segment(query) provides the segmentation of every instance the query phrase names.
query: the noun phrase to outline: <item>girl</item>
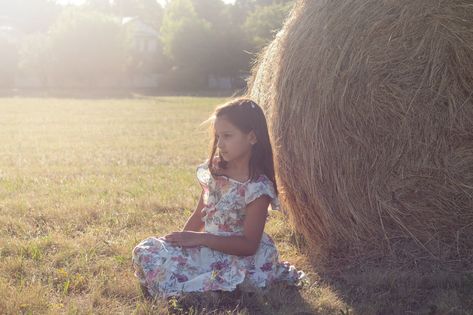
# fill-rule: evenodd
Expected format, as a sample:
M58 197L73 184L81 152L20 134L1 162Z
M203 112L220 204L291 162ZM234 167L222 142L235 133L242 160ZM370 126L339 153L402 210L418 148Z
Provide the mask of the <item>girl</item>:
M237 99L218 107L211 119L214 136L209 159L197 167L196 175L202 189L198 205L181 232L173 232L160 238L152 237L145 239L134 248L132 261L137 276L146 295L167 297L184 293L220 290L231 291L238 287L265 287L276 281L283 281L296 285L306 276L286 262L279 262L277 250L271 238L263 232L270 203L273 210L279 208L278 193L275 180L272 151L263 110L255 103L248 99Z

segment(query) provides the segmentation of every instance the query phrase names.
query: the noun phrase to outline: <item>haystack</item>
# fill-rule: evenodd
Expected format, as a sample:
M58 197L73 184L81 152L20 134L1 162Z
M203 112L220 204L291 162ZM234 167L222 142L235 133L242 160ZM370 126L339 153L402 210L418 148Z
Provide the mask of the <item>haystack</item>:
M468 0L433 1L429 0L305 0L297 2L282 30L260 57L250 84L250 96L265 108L275 153L275 163L282 204L298 230L302 231L310 246L321 258L370 253L418 258L426 256L444 260L472 258L473 250L473 3Z

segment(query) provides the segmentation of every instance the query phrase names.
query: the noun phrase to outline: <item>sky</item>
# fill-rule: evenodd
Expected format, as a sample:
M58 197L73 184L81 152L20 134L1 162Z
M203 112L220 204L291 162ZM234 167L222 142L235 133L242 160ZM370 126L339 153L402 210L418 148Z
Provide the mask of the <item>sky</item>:
M64 4L74 4L79 5L85 2L85 0L56 0L57 3ZM232 4L236 1L234 0L223 0L223 2L228 3L232 3ZM159 2L163 3L166 1L164 0L156 0Z

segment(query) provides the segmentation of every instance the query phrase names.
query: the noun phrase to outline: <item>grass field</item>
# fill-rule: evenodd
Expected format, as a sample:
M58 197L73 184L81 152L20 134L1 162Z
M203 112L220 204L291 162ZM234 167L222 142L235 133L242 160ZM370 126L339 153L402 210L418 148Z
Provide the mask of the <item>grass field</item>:
M473 281L464 274L454 279L444 272L427 285L434 291L423 291L423 277L414 278L408 273L373 271L346 278L345 290L321 280L307 258L298 247L283 215L274 212L265 230L275 239L283 259L290 261L308 273L311 283L298 292L278 286L266 293L239 300L237 305L212 303L205 307L189 308L179 301L148 301L143 298L131 266L131 250L142 239L180 229L197 204L200 188L195 177L195 167L208 156L208 126L199 126L223 99L170 97L120 100L90 100L3 98L0 102L0 314L164 314L175 312L222 314L236 313L241 314L386 314L395 313L397 303L407 296L417 299L418 309L433 314L468 314L468 294L473 293ZM397 296L389 296L393 289Z
M181 98L176 97L126 100L0 99L0 263L0 312L12 314L23 313L104 313L142 314L166 310L166 303L150 303L143 300L131 267L131 249L141 240L152 235L161 235L173 230L180 229L197 204L200 188L195 176L195 167L208 156L208 126L200 126L216 105L225 100L213 98ZM268 228L279 239L283 256L294 256L294 250L284 242L285 229L284 220L276 217ZM302 256L295 261L304 261Z

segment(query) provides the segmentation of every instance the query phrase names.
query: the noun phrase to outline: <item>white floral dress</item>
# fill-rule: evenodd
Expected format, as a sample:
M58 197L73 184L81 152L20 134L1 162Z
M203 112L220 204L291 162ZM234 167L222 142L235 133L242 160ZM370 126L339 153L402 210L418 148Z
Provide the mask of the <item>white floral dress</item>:
M298 271L287 262L280 262L277 250L273 241L267 234L263 233L260 245L255 254L251 256L240 256L230 255L204 246L185 248L173 246L162 238L150 237L142 241L133 249L132 258L135 274L151 295L157 295L167 297L187 292L200 292L214 290L231 291L244 282L246 286L265 287L276 281L284 281L290 284L297 284L306 276L302 271ZM271 209L279 209L279 201L275 193L273 184L266 175L262 175L255 181L240 182L222 175L214 177L209 173L208 160L197 167L197 178L203 189L204 208L202 210L205 231L218 235L242 235L246 205L261 195L267 195L271 197Z

